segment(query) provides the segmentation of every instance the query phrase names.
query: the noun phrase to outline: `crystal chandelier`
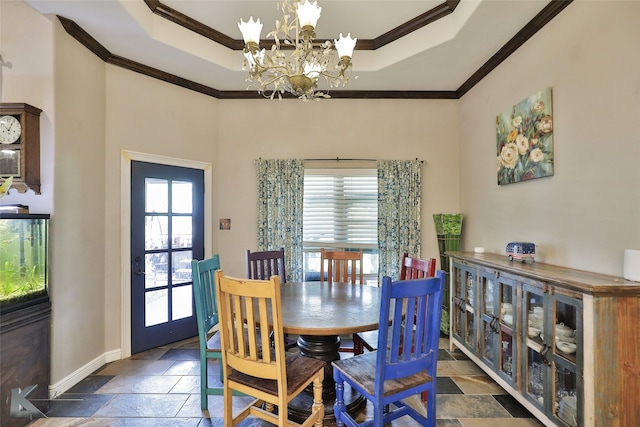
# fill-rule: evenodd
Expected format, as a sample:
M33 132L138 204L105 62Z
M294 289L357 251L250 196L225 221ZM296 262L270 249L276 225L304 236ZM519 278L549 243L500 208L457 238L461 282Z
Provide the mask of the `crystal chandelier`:
M238 26L242 33L245 45L243 70L249 70L247 81L263 96L273 99L276 94L279 98L286 91L303 100L326 98L331 96L317 90L317 84L320 77L324 77L330 88L345 86L349 78L348 73L352 68L351 59L357 38L352 40L350 33L345 37L340 34L339 40L329 41L314 44L316 22L320 16L321 8L314 2L295 0L282 0L277 8L282 10L283 16L281 20L276 20L276 28L266 36L274 38L274 43L269 51L259 48L262 26L259 17L255 22L251 16L247 23L241 19Z

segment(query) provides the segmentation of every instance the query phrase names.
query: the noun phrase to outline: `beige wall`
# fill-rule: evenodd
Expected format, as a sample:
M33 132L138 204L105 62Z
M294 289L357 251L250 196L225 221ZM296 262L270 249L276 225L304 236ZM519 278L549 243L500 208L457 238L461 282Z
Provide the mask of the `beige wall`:
M638 2L575 2L461 100L334 100L317 102L217 100L103 63L65 33L57 19L48 20L22 2L1 2L0 54L14 66L3 70L2 102L28 102L43 109L42 130L43 195L10 195L2 203L24 203L38 208L31 211L52 213L51 293L54 306L53 329L52 383L63 390L88 368L119 352L121 341L122 223L128 219L120 195L121 149L211 163L213 168L212 223L225 216L232 219L231 231L212 229L213 251L218 253L228 274L243 274L243 250L256 247L255 158L280 158L355 157L424 160L423 257L438 254L431 213L462 211L465 215L463 243L466 247L484 246L491 252L502 252L505 243L516 238L537 241L541 261L621 275L622 248L639 246L640 234L636 220L640 217L640 188L636 170L640 153L635 123L640 111L640 71L637 45L640 35L632 19L640 14ZM496 185L494 115L545 86L553 87L556 153L556 176L502 187Z
M106 99L106 148L104 161L106 185L105 192L105 238L104 245L106 249L105 268L105 304L109 319L106 326L106 350L121 349L121 303L122 293L121 286L122 266L131 261L121 258L121 227L124 221L129 221L129 212L124 210L121 201L121 166L122 150L167 157L166 162L171 164L178 159L211 163L215 174L217 166L218 136L218 100L113 66L107 66Z
M465 221L463 228L463 244L467 250L481 245L491 252L502 253L507 242L514 240L534 241L537 245L537 260L553 264L621 276L624 248L640 248L640 138L637 127L640 111L640 27L637 20L640 15L640 2L607 2L577 1L572 4L500 66L461 99L460 142L461 200ZM495 116L544 87L552 87L554 122L555 176L503 186L497 186L496 162Z
M254 160L260 158L322 158L423 159L422 255L437 256L438 250L431 213L455 211L459 210L457 121L458 105L457 101L401 100L336 100L304 103L298 100L266 101L222 101L220 109L219 196L214 202L221 217L231 218L232 229L228 231L216 230L215 245L220 254L223 268L231 274L244 275L244 252L248 249L256 250L256 186Z

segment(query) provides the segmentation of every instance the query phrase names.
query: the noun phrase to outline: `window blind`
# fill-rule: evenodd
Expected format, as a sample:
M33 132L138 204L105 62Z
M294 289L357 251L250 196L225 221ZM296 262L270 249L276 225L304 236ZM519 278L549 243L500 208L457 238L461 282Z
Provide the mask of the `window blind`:
M306 169L304 180L303 235L304 246L308 248L318 247L353 248L377 248L378 211L377 206L378 192L377 169Z

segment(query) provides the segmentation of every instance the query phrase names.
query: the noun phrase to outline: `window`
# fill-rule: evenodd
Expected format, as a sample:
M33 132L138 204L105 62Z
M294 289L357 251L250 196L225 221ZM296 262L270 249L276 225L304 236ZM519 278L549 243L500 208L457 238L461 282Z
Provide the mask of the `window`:
M320 248L330 248L338 250L355 250L364 249L364 268L365 280L378 282L378 238L377 234L378 222L378 186L376 169L314 169L306 168L304 180L303 231L303 244L305 280L319 280Z

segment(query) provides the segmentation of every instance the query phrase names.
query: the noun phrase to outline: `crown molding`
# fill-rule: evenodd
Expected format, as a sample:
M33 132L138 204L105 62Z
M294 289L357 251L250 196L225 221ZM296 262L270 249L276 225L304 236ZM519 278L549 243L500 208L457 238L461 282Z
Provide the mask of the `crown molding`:
M478 83L570 4L574 0L551 0L544 8L455 91L365 91L337 90L330 93L332 99L459 99ZM74 21L58 15L57 16L67 33L105 62L114 65L191 90L219 99L267 99L255 91L222 91L157 69L111 53ZM453 12L461 0L448 0L429 11L374 39L358 41L355 49L364 50L375 50ZM243 50L243 40L235 40L155 0L144 0L152 12L214 41L235 50ZM295 98L289 94L284 94L282 98Z

